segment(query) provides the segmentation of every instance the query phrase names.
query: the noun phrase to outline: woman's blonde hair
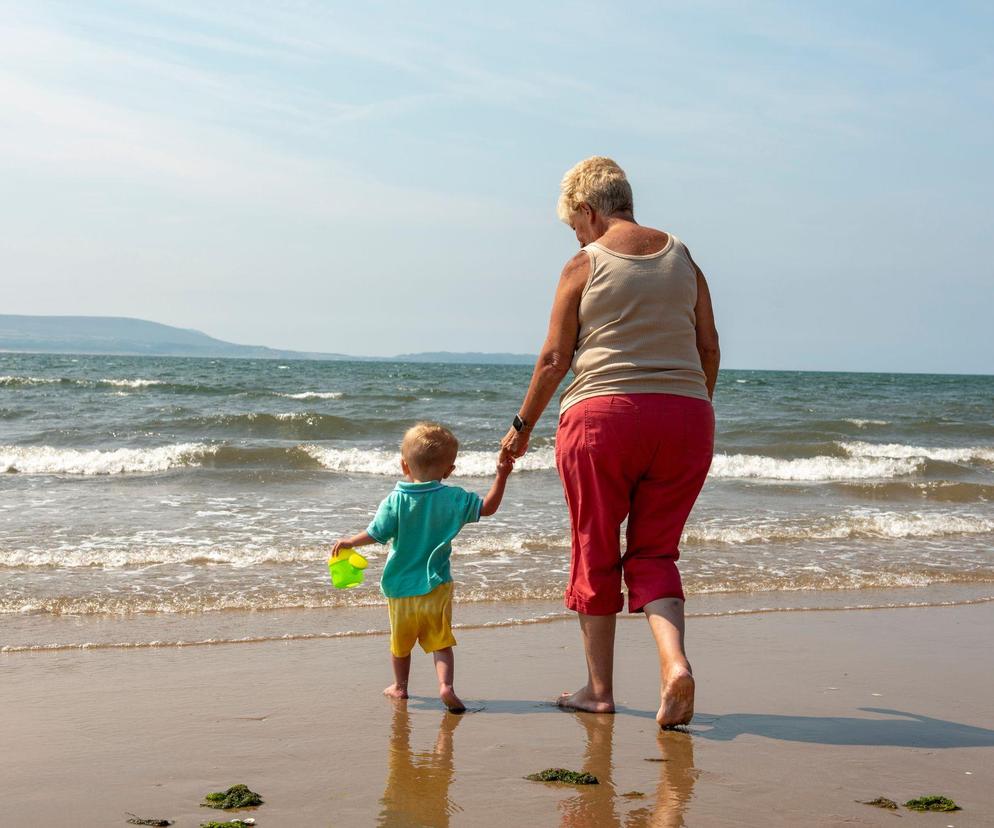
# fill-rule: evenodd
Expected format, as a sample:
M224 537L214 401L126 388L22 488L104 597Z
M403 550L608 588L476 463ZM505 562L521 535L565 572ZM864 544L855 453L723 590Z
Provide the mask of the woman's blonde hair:
M633 199L631 187L624 172L616 162L607 157L593 156L580 162L565 173L561 182L557 211L559 219L567 224L581 203L586 203L596 211L606 216L625 211L633 211Z

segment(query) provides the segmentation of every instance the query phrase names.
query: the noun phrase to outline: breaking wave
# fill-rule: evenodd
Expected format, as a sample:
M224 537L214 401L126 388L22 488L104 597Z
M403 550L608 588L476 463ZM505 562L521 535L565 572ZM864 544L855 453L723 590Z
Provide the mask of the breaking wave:
M899 444L879 444L854 441L855 442L839 442L839 447L850 456L856 458L875 458L921 460L934 460L955 463L966 463L975 462L994 463L994 447L959 447L953 448L927 447Z
M292 399L301 400L326 399L340 399L344 397L344 393L335 391L320 392L312 391L297 393L284 393L276 392L276 396Z
M71 449L42 446L0 446L0 472L34 474L100 475L159 472L180 466L196 465L204 455L214 451L213 447L200 443L183 443L152 448L122 448L108 451Z
M360 473L396 476L400 467L400 456L397 450L351 448L343 449L306 444L302 449L328 470L346 473ZM460 452L456 460L455 477L484 477L492 475L495 471L497 452L467 450ZM515 463L515 471L538 471L555 469L554 447L545 446L528 453Z
M719 454L714 457L711 469L711 476L718 478L779 480L784 481L841 481L863 479L882 479L910 475L921 470L923 463L914 458L864 457L843 458L828 456L819 456L808 458L783 459L760 455L738 454L729 455Z

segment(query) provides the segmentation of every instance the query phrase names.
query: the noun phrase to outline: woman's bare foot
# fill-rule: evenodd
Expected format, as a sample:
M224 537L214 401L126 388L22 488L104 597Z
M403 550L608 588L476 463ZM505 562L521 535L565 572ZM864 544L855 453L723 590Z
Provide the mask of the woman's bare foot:
M395 683L384 689L383 695L393 699L402 700L409 698L407 688L404 686L400 686Z
M440 685L440 698L451 713L462 713L466 710L465 706L455 693L452 685Z
M666 728L689 724L692 719L694 710L695 681L690 671L684 668L680 668L669 676L661 692L661 704L656 719L661 728Z
M615 708L613 697L609 696L600 698L594 696L587 686L574 693L565 692L561 694L556 703L561 708L593 713L615 713Z

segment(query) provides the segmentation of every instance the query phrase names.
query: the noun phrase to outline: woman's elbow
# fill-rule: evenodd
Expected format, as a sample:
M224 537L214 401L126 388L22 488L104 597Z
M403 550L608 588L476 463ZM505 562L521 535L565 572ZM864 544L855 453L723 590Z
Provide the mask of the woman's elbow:
M571 360L562 353L557 350L549 350L543 352L539 357L537 367L539 372L544 376L556 381L557 385L566 375L569 371Z

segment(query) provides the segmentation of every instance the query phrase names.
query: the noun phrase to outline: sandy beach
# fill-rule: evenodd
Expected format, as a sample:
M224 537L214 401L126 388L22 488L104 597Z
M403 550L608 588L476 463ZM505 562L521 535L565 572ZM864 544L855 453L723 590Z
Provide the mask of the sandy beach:
M994 825L994 713L990 643L994 603L944 608L772 613L691 619L688 642L699 683L698 712L689 733L656 732L656 665L644 621L626 618L619 626L617 716L592 716L560 712L547 701L580 681L583 658L573 621L461 631L456 685L472 710L461 718L444 712L435 698L429 659L415 660L410 702L393 704L378 694L389 678L385 637L118 651L15 652L0 657L1 790L5 825L125 825L126 812L175 820L176 826L196 826L220 813L197 807L204 794L242 781L262 794L266 803L252 814L260 825L564 825L575 826L890 825L899 817L914 825ZM964 808L952 815L881 811L856 802L885 796L900 802L930 792L948 795ZM553 766L593 772L601 784L578 789L526 781L524 775Z

